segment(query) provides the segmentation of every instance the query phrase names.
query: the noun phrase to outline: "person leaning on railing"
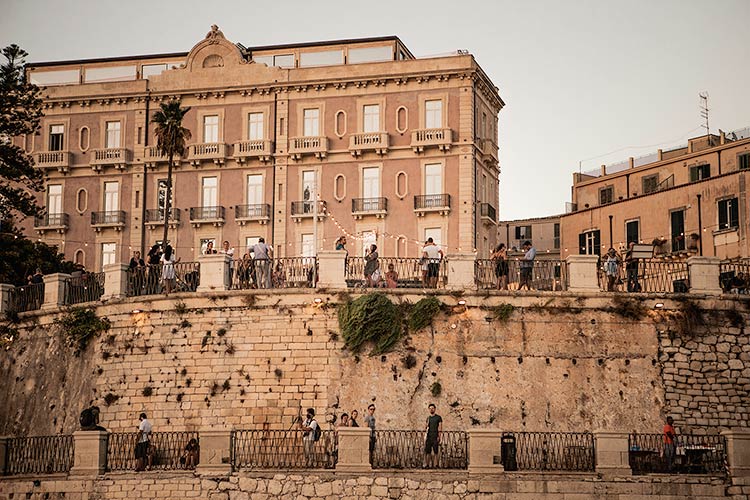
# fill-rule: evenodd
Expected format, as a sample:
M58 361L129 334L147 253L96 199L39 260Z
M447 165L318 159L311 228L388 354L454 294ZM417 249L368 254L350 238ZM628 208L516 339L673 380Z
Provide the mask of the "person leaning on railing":
M631 241L628 246L628 249L625 255L625 265L627 281L627 292L641 292L641 286L638 281L638 265L639 267L638 259L633 256L635 243Z
M528 240L524 242L522 247L524 252L524 256L520 264L520 277L518 290L520 290L525 286L528 290L532 290L532 280L534 261L536 254L536 250Z

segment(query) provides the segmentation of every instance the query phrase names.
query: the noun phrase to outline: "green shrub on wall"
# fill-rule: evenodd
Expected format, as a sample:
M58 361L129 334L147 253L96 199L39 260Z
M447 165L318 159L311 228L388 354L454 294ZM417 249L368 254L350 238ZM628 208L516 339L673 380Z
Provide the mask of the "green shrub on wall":
M76 356L85 350L90 340L94 337L105 331L109 330L111 323L108 318L99 318L93 309L85 308L73 308L54 320L55 325L59 328L65 339L67 344L74 347Z
M412 308L409 315L409 329L415 332L431 324L433 318L440 310L442 304L438 299L432 296L419 300Z

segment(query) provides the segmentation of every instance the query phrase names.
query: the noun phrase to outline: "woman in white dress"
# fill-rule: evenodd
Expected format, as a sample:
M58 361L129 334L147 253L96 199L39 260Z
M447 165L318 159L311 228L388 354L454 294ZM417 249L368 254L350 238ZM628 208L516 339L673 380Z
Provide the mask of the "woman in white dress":
M162 278L164 282L165 290L165 294L168 295L174 288L176 279L175 266L180 260L175 258L171 245L167 245L163 254L160 259L162 264Z

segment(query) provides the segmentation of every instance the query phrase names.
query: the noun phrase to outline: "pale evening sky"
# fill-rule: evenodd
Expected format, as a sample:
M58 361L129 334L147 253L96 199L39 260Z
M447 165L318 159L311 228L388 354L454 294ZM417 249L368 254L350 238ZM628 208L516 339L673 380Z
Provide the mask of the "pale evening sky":
M750 126L750 43L747 37L750 0L673 0L491 1L443 1L373 0L366 2L329 0L307 1L118 1L0 0L0 46L16 43L29 52L31 62L187 51L206 34L211 24L217 24L229 40L252 46L397 34L417 57L468 49L497 86L506 106L499 115L500 179L500 218L504 220L560 213L569 199L573 173L582 161L583 171L685 142L688 137L701 135L698 93L708 90L711 132L728 131Z

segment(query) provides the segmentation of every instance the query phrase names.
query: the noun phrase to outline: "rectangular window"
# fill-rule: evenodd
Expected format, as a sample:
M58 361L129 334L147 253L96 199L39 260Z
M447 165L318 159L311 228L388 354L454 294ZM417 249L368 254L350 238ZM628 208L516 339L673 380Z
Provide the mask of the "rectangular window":
M527 225L525 226L515 226L515 239L520 240L528 240L532 239L532 225Z
M64 133L64 125L50 125L49 144L49 151L62 151L64 147L63 145Z
M438 195L443 193L442 172L442 164L427 164L425 167L425 180L424 195Z
M294 54L283 54L281 55L277 55L273 56L273 65L277 67L286 68L294 68Z
M729 199L721 200L718 203L718 213L719 223L718 230L731 229L735 229L739 227L739 213L738 198L733 198Z
M58 215L62 213L62 185L57 184L55 185L48 185L47 196L47 212L49 216Z
M365 256L371 245L377 245L377 240L376 233L372 231L366 231L362 233L362 256Z
M217 248L216 242L215 238L204 238L200 240L200 254L203 255L205 254L209 242L213 244L213 247L215 251Z
M750 153L746 153L738 156L738 166L739 170L750 169Z
M167 179L159 179L158 183L157 202L157 207L160 211L160 213L163 213L166 203L167 183ZM171 193L170 202L170 206L174 208L174 177L171 183L173 183Z
M362 188L363 198L378 198L380 195L379 187L380 189L380 169L376 167L362 168Z
M626 244L628 245L632 242L637 244L640 240L640 233L639 220L626 221Z
M583 255L601 255L601 251L600 230L592 230L579 234L579 253Z
M316 175L315 171L302 171L302 197L304 202L303 207L304 213L314 213L312 201L314 196L316 182Z
M218 183L217 177L203 177L202 180L202 207L213 207L217 206L218 192Z
M605 205L613 202L614 194L614 190L612 186L603 188L599 190L600 200L600 205Z
M487 129L487 116L485 112L482 112L481 119L480 132L483 138L488 136Z
M659 178L658 174L647 176L642 178L642 193L647 194L655 192L658 190Z
M308 52L304 52L300 54L299 66L302 67L323 66L334 65L339 65L344 63L344 57L343 50L328 50L330 51Z
M219 115L210 115L208 116L204 116L203 121L203 132L204 130L203 139L203 143L213 143L218 142L219 138Z
M119 210L119 182L104 182L104 212L114 212Z
M365 105L363 108L363 132L367 133L378 132L380 131L379 119L380 117L379 105Z
M313 234L301 234L301 257L313 257L315 254L315 247L313 238Z
M256 236L252 236L254 237L246 237L245 240L245 248L247 252L252 252L254 245L258 243L260 237Z
M694 182L709 178L710 176L710 165L707 164L703 165L699 165L690 167L690 182Z
M255 112L253 113L249 113L248 118L248 140L264 140L264 116L262 112Z
M429 129L442 128L442 100L427 100L425 103L425 128Z
M105 148L121 148L121 123L118 121L107 121L106 125Z
M429 238L432 238L435 244L440 247L442 243L442 232L441 228L425 228L424 233L424 237L426 242Z
M315 108L310 109L303 109L303 125L304 123L303 135L307 137L314 137L319 136L319 109Z
M102 257L102 267L116 263L116 243L102 243L101 247Z
M487 178L485 174L482 174L481 180L480 191L480 201L486 201L487 199L486 193L487 187Z
M263 176L260 174L247 175L247 204L250 205L263 204Z
M560 223L555 223L554 226L553 231L553 235L554 239L553 244L555 249L559 249L560 247Z
M685 250L684 219L685 210L678 210L670 213L672 252L682 251Z

